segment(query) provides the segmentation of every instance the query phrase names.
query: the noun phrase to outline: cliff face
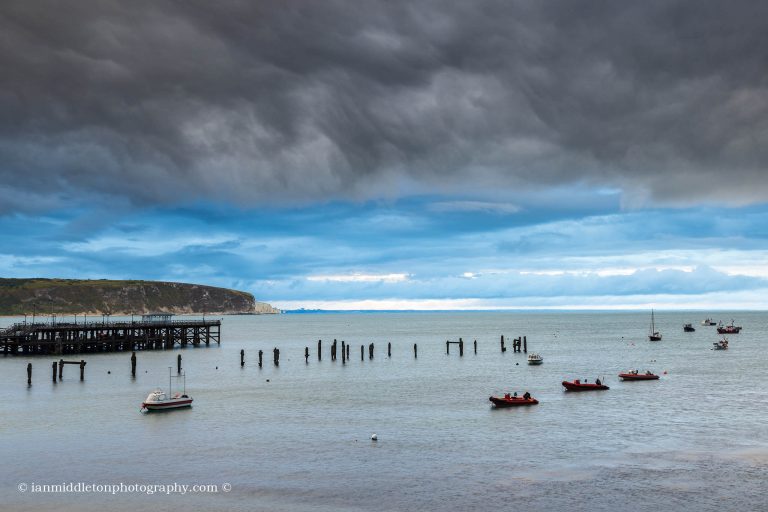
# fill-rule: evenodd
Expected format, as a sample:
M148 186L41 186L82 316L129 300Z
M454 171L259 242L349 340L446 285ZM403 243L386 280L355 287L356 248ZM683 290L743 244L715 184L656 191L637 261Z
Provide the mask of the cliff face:
M252 294L239 291L208 286L180 283L147 281L79 280L42 279L0 279L0 314L9 315L31 314L35 310L41 314L102 314L125 315L155 312L165 312L177 314L227 314L280 313L268 304L256 302Z

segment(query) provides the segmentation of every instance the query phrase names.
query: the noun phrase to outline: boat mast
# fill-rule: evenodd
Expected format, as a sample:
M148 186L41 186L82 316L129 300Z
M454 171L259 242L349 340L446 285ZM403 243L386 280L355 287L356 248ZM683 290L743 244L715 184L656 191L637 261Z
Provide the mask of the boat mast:
M172 389L171 384L172 380L171 373L172 367L168 367L169 369L169 388L168 395L169 397L172 396Z

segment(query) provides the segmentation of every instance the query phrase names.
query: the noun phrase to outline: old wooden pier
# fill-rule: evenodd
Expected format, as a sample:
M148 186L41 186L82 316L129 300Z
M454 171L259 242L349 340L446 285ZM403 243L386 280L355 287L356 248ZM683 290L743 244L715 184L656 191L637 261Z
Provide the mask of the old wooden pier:
M172 349L178 347L209 345L213 342L220 346L220 320L178 320L163 319L157 320L74 323L17 323L0 331L0 351L5 355L51 355L105 352Z

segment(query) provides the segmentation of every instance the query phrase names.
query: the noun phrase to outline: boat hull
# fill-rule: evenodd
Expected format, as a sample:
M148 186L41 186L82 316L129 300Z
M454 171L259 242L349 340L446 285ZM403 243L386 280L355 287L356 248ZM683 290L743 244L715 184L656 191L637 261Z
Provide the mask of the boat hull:
M625 381L639 381L654 380L658 380L659 376L654 374L650 375L644 374L617 374L621 379Z
M662 336L660 335L649 335L649 341L660 341L662 340Z
M539 365L543 364L543 360L528 360L528 364L531 365Z
M562 384L567 391L587 391L606 390L610 389L607 385L601 384L600 385L592 383L579 383L567 381L563 381Z
M741 327L732 328L728 327L722 328L718 327L720 328L717 328L717 333L720 334L736 334L740 333Z
M514 397L508 398L491 396L489 399L495 407L500 408L535 405L539 403L535 398L531 398L527 399L522 397Z
M193 400L194 399L188 398L187 399L177 400L169 400L161 402L146 402L142 403L142 408L151 411L158 411L175 409L180 408L191 407Z

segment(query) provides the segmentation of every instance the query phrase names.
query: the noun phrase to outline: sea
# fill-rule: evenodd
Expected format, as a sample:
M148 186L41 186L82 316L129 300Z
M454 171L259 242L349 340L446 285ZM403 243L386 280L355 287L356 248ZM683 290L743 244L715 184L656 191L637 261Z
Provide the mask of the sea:
M88 361L82 383L76 366L65 367L63 382L51 382L51 357L0 356L0 511L371 511L614 511L623 509L689 511L766 510L768 473L768 312L655 312L655 320L664 340L648 342L649 312L450 312L295 314L222 317L222 345L137 353L137 377L130 377L130 353L88 354L69 357ZM173 390L185 389L195 400L191 409L145 414L139 406L150 390L169 387L169 366ZM524 408L492 409L489 395L529 391L541 404ZM729 350L713 351L717 331L700 323L706 316L743 326L742 333L729 336ZM561 381L576 378L592 381L599 376L611 390L585 393L564 392ZM629 368L660 373L658 382L621 382L616 374ZM528 366L525 354L513 353L511 339L526 335L528 350L544 357L542 366ZM463 357L455 344L446 355L446 341L465 340ZM350 344L350 360L342 364L340 341ZM176 377L176 356L181 353L185 381ZM336 338L340 357L332 362L329 349ZM26 365L33 363L33 385L27 386ZM273 348L280 349L280 366L273 365ZM683 323L693 323L696 332L683 332ZM264 367L258 367L258 350L264 351ZM317 358L317 340L322 340L322 361ZM500 336L506 337L507 352L500 351ZM368 357L368 344L374 343L374 359ZM3 317L0 326L20 320ZM245 366L240 366L240 351L245 350Z

